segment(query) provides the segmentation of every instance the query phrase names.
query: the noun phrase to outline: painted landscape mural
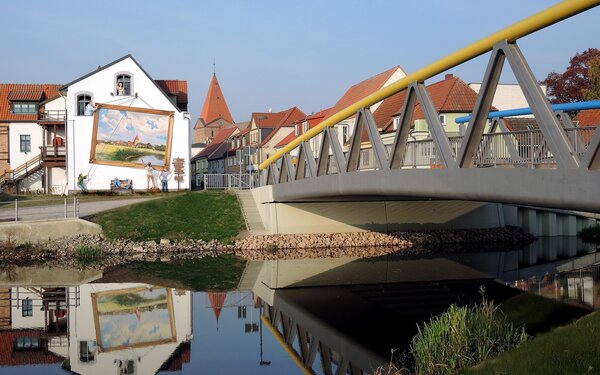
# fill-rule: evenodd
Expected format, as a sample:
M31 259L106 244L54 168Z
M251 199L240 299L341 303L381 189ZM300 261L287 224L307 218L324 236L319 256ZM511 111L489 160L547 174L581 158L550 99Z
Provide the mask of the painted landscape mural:
M92 295L95 318L97 342L102 351L116 350L128 347L135 347L161 343L171 342L175 340L173 313L170 295L170 289L156 287L158 288L146 288L128 289L106 292L100 292Z
M169 160L173 116L173 112L107 105L100 105L95 114L90 162L99 164L118 165L123 166L142 167L149 162L156 166L165 166L165 160Z

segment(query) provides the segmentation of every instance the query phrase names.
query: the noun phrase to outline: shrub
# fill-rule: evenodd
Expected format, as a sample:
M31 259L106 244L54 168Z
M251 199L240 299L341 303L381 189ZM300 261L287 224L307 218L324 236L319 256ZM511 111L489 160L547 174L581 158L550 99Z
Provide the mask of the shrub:
M596 226L592 226L584 228L577 234L584 242L595 244L600 244L600 225L594 225Z
M76 248L77 260L81 267L85 267L99 263L103 260L104 254L101 248L96 246L78 245Z
M453 305L441 315L433 318L422 326L418 327L418 333L413 339L411 345L411 352L414 358L414 369L416 374L454 374L459 370L476 364L518 345L528 339L524 327L516 328L504 318L493 303L484 299L479 305L468 307L459 307Z

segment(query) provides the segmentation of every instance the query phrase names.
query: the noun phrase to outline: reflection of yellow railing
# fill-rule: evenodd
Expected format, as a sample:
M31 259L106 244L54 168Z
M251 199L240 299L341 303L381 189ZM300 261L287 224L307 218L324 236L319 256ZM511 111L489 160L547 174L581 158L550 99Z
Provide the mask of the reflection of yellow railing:
M300 136L259 165L259 169L263 170L286 153L294 149L303 141L307 141L320 133L326 128L332 126L356 113L359 109L367 107L387 98L404 89L413 82L421 82L487 52L492 50L494 45L503 41L513 42L520 38L591 8L600 4L600 0L566 0L558 4L514 24L465 47L419 70L343 109Z
M271 332L288 354L294 361L304 374L309 375L314 375L315 373L311 369L306 367L299 356L285 341L281 334L272 326L270 322L265 316L261 316L261 319L265 325Z

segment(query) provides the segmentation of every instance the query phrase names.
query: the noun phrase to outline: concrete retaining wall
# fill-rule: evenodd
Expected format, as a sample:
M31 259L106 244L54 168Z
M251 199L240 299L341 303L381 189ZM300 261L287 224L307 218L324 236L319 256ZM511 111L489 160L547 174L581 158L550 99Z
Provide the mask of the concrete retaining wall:
M97 224L76 218L65 219L44 220L21 222L8 222L0 223L0 241L4 241L10 239L18 244L30 242L37 242L80 234L101 234L103 229Z

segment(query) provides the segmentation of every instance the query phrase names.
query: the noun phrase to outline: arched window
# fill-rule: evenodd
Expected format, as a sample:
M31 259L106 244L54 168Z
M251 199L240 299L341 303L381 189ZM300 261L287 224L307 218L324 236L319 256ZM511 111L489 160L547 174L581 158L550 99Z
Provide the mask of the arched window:
M127 74L118 74L116 77L116 86L115 90L117 95L131 95L131 76Z
M84 116L85 114L85 108L87 104L91 102L92 99L90 94L81 94L77 96L77 115L80 116Z

